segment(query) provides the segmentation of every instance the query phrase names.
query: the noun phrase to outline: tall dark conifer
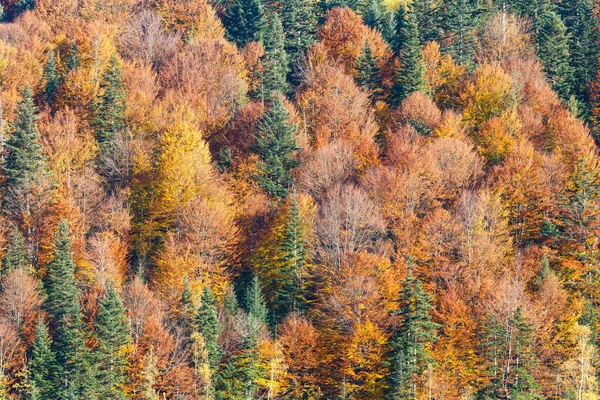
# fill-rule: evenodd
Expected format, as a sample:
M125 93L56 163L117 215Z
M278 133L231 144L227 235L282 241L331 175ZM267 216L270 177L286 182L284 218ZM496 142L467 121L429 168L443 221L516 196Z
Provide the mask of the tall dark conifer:
M289 62L287 54L285 50L285 36L280 18L277 14L273 14L266 25L263 40L263 44L266 52L262 58L263 70L261 74L261 84L262 98L269 101L272 97L273 93L286 93L288 89L287 78L289 71Z
M54 398L55 394L56 377L55 375L56 361L55 356L51 349L51 341L47 327L42 317L39 317L37 325L35 339L31 347L29 366L30 375L29 380L31 387L31 399L49 399Z
M283 4L282 23L285 34L285 49L289 57L290 64L294 67L304 56L307 50L316 42L317 20L315 0L286 0Z
M264 21L264 6L262 0L234 0L227 10L223 21L227 31L228 38L242 48L247 42L260 40L261 32Z

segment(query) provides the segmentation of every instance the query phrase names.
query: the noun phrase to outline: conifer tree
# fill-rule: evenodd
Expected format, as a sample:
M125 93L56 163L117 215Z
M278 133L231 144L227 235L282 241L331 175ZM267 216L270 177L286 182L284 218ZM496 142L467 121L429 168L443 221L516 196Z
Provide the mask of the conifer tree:
M573 72L570 63L570 56L567 30L559 15L551 11L547 11L540 19L538 31L538 48L540 60L541 60L547 77L552 87L563 100L568 100L571 94L572 86Z
M57 63L54 51L51 49L44 71L44 78L45 82L44 95L45 99L48 104L52 104L54 100L60 81L58 72L57 67Z
M285 34L285 49L289 58L290 63L293 67L303 58L306 52L316 41L317 21L315 0L288 0L283 2L282 23Z
M78 68L79 67L81 63L81 59L80 59L78 46L76 42L74 42L71 47L69 55L66 66L67 72L71 71Z
M263 27L264 11L264 6L261 0L235 0L228 8L223 21L227 31L227 37L241 48L248 42L260 40L261 32Z
M266 25L263 37L263 43L265 50L264 56L262 57L263 71L261 75L262 95L263 99L270 100L274 92L279 93L284 93L288 91L287 77L289 70L288 56L285 50L285 36L280 18L278 14L273 14Z
M97 392L101 399L125 399L124 387L126 382L125 370L127 365L127 349L131 342L129 323L124 305L114 285L110 283L99 303L99 309L95 324L95 336L97 345L93 353L95 365L95 379L97 386Z
M209 287L205 287L201 298L201 302L196 315L196 326L198 331L203 337L208 356L210 367L215 373L218 369L223 351L218 341L222 328L217 317L217 313L212 293Z
M412 266L410 266L407 275L403 282L400 297L400 308L398 312L400 319L400 326L391 341L391 357L388 400L417 399L417 380L432 362L429 352L429 347L436 338L436 331L440 326L433 322L429 313L433 308L430 295L422 288L420 280L414 277L412 273Z
M25 267L28 263L28 256L25 241L20 231L17 227L14 227L9 240L9 244L6 251L2 265L2 269L0 271L4 274L14 269Z
M419 35L422 44L432 41L436 41L440 39L442 35L442 26L443 16L441 2L437 0L413 0L411 6L416 18Z
M377 30L382 31L382 24L384 17L384 12L381 0L370 0L366 6L366 10L363 16L363 20L366 25Z
M405 7L399 6L396 18L398 26L398 39L400 44L399 51L399 59L401 64L396 74L396 79L393 90L393 100L394 104L398 105L409 95L414 92L427 89L426 81L424 76L425 72L425 66L419 36L416 14L408 11Z
M443 23L445 34L445 38L449 45L443 48L457 61L468 66L472 65L475 48L476 16L477 8L473 1L467 0L460 0L454 1L446 0L446 10Z
M51 349L51 340L45 322L40 315L36 329L35 339L32 345L29 366L30 375L29 380L33 390L33 397L40 399L47 399L54 398L55 394L55 380L54 371L56 367L56 360L54 354Z
M361 54L357 59L355 68L358 74L356 80L359 86L369 93L370 96L373 101L377 99L377 95L381 90L381 81L380 70L377 64L377 62L368 43L366 43L364 48L362 49Z
M299 166L299 160L293 155L299 149L294 136L296 127L288 122L289 114L283 105L281 95L276 95L272 103L270 110L266 111L257 128L258 129L254 136L255 142L253 150L260 158L258 165L259 172L256 176L258 183L268 194L277 199L286 197L292 181L291 170Z
M71 246L71 241L66 223L62 221L56 238L53 258L49 264L45 286L47 296L44 305L49 314L53 336L52 350L56 356L56 397L62 399L68 399L87 398L93 390L95 385L89 370L89 354L85 346L85 335L82 312L79 300L80 293L74 276L75 268Z
M96 139L99 145L102 154L109 154L113 148L115 133L125 128L126 92L121 69L117 55L113 54L110 59L107 67L102 76L100 86L101 94L95 106L95 114L93 123L96 135Z

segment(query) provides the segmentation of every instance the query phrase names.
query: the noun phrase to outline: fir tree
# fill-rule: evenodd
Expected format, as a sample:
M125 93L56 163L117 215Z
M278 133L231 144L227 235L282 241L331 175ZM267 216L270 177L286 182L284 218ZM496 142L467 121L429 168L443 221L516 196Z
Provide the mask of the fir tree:
M398 312L400 319L400 326L391 341L391 357L388 400L417 399L417 380L432 362L429 353L429 347L436 338L436 331L440 326L433 322L429 313L433 308L430 295L422 288L420 280L412 276L412 266L410 266L407 275L403 282L400 297L400 308Z
M358 74L356 80L359 86L369 93L370 96L373 101L377 99L378 94L381 90L381 83L380 70L377 64L377 62L368 43L366 43L364 48L362 49L361 54L357 59L355 68Z
M14 227L10 237L9 242L3 262L1 272L4 274L12 270L24 267L28 265L28 256L25 241L20 231L17 227Z
M48 333L47 327L41 315L37 325L35 339L32 345L29 366L30 375L29 380L33 390L33 398L37 396L38 399L47 399L54 398L55 392L55 380L54 371L56 367L56 360L54 354L51 349L51 340Z
M45 82L44 95L45 99L48 104L53 104L57 90L60 82L59 75L57 69L57 63L54 51L50 51L46 65L44 71L44 78Z
M264 56L262 57L263 71L261 75L262 95L263 99L270 100L274 92L284 93L288 90L287 77L289 70L289 64L287 54L285 50L285 37L282 24L278 14L273 14L265 28L263 43L265 50Z
M95 377L98 395L103 399L125 399L124 386L126 382L125 370L127 365L127 348L131 342L129 323L124 305L114 285L110 284L99 303L99 309L95 324L95 336L97 343L93 356L95 363Z
M292 66L296 65L304 56L306 51L316 42L317 20L315 2L314 0L288 0L283 3L282 23L285 34L285 48Z
M415 15L418 30L421 43L426 43L430 41L435 41L439 40L442 34L442 24L443 16L441 4L438 0L413 0L412 5L412 11Z
M363 18L365 25L378 30L382 32L382 24L384 17L384 12L381 0L370 0L366 8Z
M222 328L217 317L217 312L215 307L213 295L209 287L205 287L202 295L201 302L196 315L196 326L198 331L203 337L208 356L210 367L215 373L218 369L223 351L218 341Z
M241 48L248 42L260 40L261 31L263 26L264 10L264 6L261 0L235 0L227 10L226 14L223 21L227 31L227 37Z
M95 115L93 123L96 135L96 139L99 145L102 154L109 154L113 148L115 133L125 128L126 92L121 69L117 56L113 54L110 59L107 67L102 76L100 86L101 90L101 94L95 106Z
M471 0L458 0L456 1L446 0L446 12L444 15L444 24L445 38L449 45L443 48L457 61L469 67L472 63L475 50L476 14L476 6Z
M568 100L571 94L573 74L570 64L570 58L568 36L566 28L559 15L552 11L544 13L539 22L538 37L538 44L539 56L544 68L546 75L550 82L552 87L563 100Z
M288 122L289 112L284 108L281 96L277 94L273 100L270 110L266 111L257 128L258 130L254 136L255 142L253 150L260 158L258 165L259 172L256 176L258 183L268 194L277 199L286 197L292 181L291 170L299 166L299 160L293 155L298 149L294 135L296 127Z
M56 381L56 397L62 399L70 399L87 398L95 386L89 370L89 355L85 345L85 335L82 312L79 300L80 293L74 276L75 266L71 249L71 241L66 223L62 221L56 238L53 258L49 264L45 286L47 296L44 305L51 318L51 325L54 340L52 346L57 362Z
M69 72L76 69L80 66L81 63L78 46L76 42L74 42L71 47L69 55L66 66L67 72Z
M394 104L398 105L409 95L414 92L427 89L426 81L424 76L425 72L425 66L419 38L419 32L415 13L407 11L405 7L400 6L397 13L398 35L400 44L399 51L399 59L401 64L397 72L396 79L393 90L393 100Z

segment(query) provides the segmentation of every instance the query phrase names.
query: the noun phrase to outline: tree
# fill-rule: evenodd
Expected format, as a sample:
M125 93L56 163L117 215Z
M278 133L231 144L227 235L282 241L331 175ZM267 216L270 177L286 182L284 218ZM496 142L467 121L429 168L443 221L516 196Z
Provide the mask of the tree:
M396 19L398 26L397 28L400 46L399 49L399 60L401 64L396 73L396 78L393 89L393 104L398 105L413 92L427 89L425 77L425 68L423 56L421 48L416 14L407 10L404 6L399 6Z
M57 69L57 63L54 51L51 49L44 71L44 78L45 82L44 95L45 99L48 104L53 104L57 90L60 82L59 75Z
M285 48L285 36L280 18L278 14L273 14L266 25L263 37L263 44L265 49L265 53L262 58L263 71L261 74L261 87L263 99L270 100L274 92L277 93L284 93L288 90L287 77L289 70L289 66L288 57Z
M27 266L28 264L28 256L25 241L19 229L14 227L9 240L9 244L5 254L0 275L5 274L10 271L16 269Z
M566 27L558 14L552 11L547 11L540 18L538 33L538 49L539 57L542 62L546 75L549 80L552 87L557 93L562 100L568 100L571 94L573 78L573 71L570 64L569 37Z
M441 2L434 0L414 0L411 5L416 16L418 29L422 45L423 44L432 41L439 40L442 34L442 27L443 11L441 6Z
M391 341L391 356L388 399L392 400L401 399L416 399L418 395L418 384L424 371L431 366L430 346L437 339L436 331L440 326L433 322L429 313L433 308L430 295L422 288L421 281L413 276L412 267L410 265L406 277L403 281L400 296L400 308L398 312L400 319L400 325Z
M260 159L258 165L259 173L255 176L259 184L269 195L276 199L287 197L290 186L292 182L291 170L299 166L300 162L293 154L300 149L296 144L295 133L296 127L288 122L289 112L284 108L281 96L277 95L272 102L270 110L266 111L257 127L257 131L254 136L255 142L253 149Z
M69 56L67 60L66 66L67 72L69 72L76 69L80 66L81 62L81 58L80 60L78 45L75 41L71 46Z
M304 56L305 52L316 42L315 36L317 28L317 18L316 13L315 0L291 0L283 2L282 20L283 30L285 33L285 49L289 57L290 64L294 67Z
M453 59L465 65L470 66L473 61L473 56L475 51L476 15L475 17L476 3L470 0L459 0L457 1L446 1L446 7L447 11L444 15L444 28L445 38L450 44L443 49L451 55Z
M51 349L51 341L46 324L40 315L36 330L35 339L32 345L29 366L30 376L29 381L39 399L47 399L52 398L56 395L55 386L58 383L55 376L56 362L55 356Z
M102 155L110 154L114 147L114 142L117 132L125 128L126 94L126 90L121 69L117 55L113 54L109 60L108 64L101 78L100 85L101 93L95 105L95 113L93 121L97 141Z
M223 21L227 31L227 37L241 48L248 42L260 40L261 32L263 27L264 11L264 6L261 0L235 0L228 8Z
M356 60L356 64L355 68L357 72L357 76L356 80L358 85L370 94L371 100L376 100L381 90L382 83L380 73L380 69L371 49L370 45L367 42L362 50L360 57Z
M213 372L217 372L223 351L218 341L222 328L217 317L217 313L214 302L214 298L209 287L205 287L201 298L201 302L197 312L195 320L197 329L198 332L202 335L208 355L210 366Z
M131 342L130 329L125 308L114 284L110 284L99 303L99 308L95 323L95 337L97 344L93 352L93 357L96 368L95 379L97 386L97 393L103 399L125 399L124 387L126 382L125 371L127 364L128 348Z
M56 236L53 257L48 266L48 271L45 283L46 294L45 307L50 316L53 335L52 351L55 353L57 362L55 395L59 398L66 399L85 398L93 392L95 385L89 370L89 355L85 345L85 334L82 311L79 301L80 292L74 276L75 268L67 223L62 221Z
M382 31L382 24L384 16L383 8L381 0L370 0L365 12L363 16L363 20L366 25L377 30Z

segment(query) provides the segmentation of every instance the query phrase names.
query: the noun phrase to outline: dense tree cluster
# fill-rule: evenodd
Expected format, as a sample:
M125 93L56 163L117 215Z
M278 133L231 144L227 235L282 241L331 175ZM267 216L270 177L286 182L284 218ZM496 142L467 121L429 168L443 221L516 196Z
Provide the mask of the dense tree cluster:
M0 0L0 400L158 399L600 399L600 107L600 3L596 0L61 0Z

